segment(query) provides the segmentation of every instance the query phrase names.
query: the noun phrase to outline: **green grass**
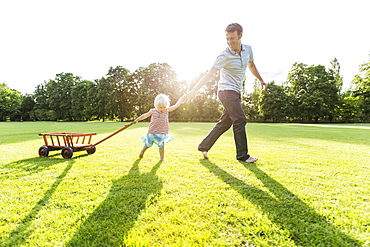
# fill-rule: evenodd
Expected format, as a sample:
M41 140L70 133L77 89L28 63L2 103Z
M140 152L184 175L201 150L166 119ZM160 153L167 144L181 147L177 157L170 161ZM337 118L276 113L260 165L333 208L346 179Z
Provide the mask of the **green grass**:
M332 125L268 124L249 123L247 127L250 154L259 158L256 164L245 164L235 160L235 149L231 130L226 132L209 152L210 160L203 160L197 150L197 145L213 126L213 123L171 123L171 132L176 138L166 146L166 162L159 162L158 147L150 148L142 160L137 158L143 144L139 137L146 133L148 122L134 125L97 146L96 154L88 155L84 152L75 152L72 159L63 159L58 151L51 152L48 158L39 158L37 152L43 141L38 132L97 132L94 143L122 127L123 123L0 122L0 246L330 246L370 246L370 124Z

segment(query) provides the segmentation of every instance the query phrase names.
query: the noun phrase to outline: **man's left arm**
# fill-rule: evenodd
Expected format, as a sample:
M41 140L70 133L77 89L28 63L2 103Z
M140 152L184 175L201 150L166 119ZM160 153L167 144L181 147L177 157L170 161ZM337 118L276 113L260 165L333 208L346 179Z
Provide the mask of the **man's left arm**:
M267 85L262 78L259 73L259 71L258 71L254 62L249 62L248 65L248 67L254 76L260 81L262 89L262 91L265 91L267 89Z

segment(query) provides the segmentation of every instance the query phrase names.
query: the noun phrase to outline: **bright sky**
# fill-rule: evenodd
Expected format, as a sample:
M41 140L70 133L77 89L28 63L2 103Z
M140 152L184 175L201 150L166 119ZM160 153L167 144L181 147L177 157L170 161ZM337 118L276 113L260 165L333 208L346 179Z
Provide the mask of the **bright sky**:
M285 79L294 62L330 67L330 63L336 56L341 66L341 73L347 88L354 76L359 73L359 66L363 63L369 61L370 47L369 17L370 0L238 0L186 0L181 1L169 0L38 0L0 0L0 83L4 82L11 88L24 93L33 93L37 85L54 78L57 73L69 72L88 80L98 79L106 75L110 67L122 66L133 72L140 67L146 67L152 63L168 63L178 75L178 80L190 80L197 74L209 69L218 55L226 48L225 29L229 23L238 22L244 27L244 32L242 42L252 46L256 65L266 82L274 81L280 85ZM254 77L248 72L247 89L250 92Z

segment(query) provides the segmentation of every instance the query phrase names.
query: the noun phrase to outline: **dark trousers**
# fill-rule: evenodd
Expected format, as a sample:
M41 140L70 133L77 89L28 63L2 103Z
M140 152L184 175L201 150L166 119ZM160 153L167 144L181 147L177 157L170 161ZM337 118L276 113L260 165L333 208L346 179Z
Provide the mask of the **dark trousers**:
M203 140L199 145L198 148L199 151L206 151L210 150L219 137L232 126L233 126L234 139L236 147L236 158L239 160L245 160L249 158L245 125L246 125L247 121L243 110L241 104L241 96L238 92L230 90L226 90L224 91L219 91L218 96L224 108L222 115L218 123L214 127L211 131Z

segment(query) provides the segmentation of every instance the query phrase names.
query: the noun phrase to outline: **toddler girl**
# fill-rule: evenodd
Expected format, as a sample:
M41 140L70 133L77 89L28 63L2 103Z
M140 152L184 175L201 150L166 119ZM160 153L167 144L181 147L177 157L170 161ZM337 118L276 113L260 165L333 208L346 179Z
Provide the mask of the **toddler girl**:
M169 132L169 128L168 113L178 108L183 102L185 95L180 98L174 106L170 106L170 100L168 96L163 94L158 94L154 101L154 105L155 107L139 117L133 122L135 124L139 121L147 118L151 116L148 132L145 136L141 137L144 141L145 144L142 149L139 156L141 158L143 158L145 151L149 148L155 143L159 148L160 159L165 162L164 155L164 144L172 140L173 136L168 134Z

